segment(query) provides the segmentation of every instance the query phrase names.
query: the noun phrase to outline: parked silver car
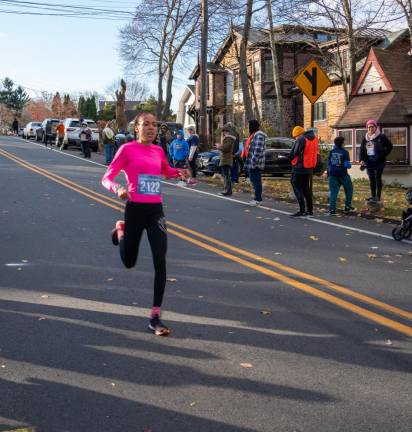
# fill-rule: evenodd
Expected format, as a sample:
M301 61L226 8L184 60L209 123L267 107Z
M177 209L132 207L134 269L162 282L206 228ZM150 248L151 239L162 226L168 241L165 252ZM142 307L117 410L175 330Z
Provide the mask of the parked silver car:
M80 140L79 135L81 127L80 119L76 118L67 118L64 120L65 134L63 142L64 149L67 149L69 147L80 147ZM91 151L97 151L98 147L99 137L99 131L97 126L94 120L88 119L83 119L82 121L87 123L92 132Z
M36 137L36 130L41 127L41 122L29 122L24 128L22 134L23 138L28 139L32 138L35 139Z

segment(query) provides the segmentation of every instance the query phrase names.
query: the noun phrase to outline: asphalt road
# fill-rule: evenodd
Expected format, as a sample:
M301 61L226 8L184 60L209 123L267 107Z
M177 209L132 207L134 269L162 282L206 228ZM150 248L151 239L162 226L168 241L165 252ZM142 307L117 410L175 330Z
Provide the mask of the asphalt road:
M119 260L118 249L110 244L110 229L121 216L122 204L100 186L103 171L102 156L94 153L91 162L80 159L77 152L48 151L40 145L10 137L0 137L0 432L31 426L38 432L205 432L412 431L412 288L412 244L390 240L391 225L347 217L292 220L288 215L296 206L268 201L263 208L250 208L245 204L251 197L237 193L231 200L217 197L218 187L202 184L190 189L178 187L173 180L163 183L165 210L169 225L168 279L162 316L173 332L170 338L156 338L145 329L152 298L153 269L147 239L143 240L136 269L126 270Z

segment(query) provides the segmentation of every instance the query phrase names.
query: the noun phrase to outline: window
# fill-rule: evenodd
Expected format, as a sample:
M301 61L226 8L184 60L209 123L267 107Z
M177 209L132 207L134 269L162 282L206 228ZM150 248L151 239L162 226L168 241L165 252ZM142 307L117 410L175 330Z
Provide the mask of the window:
M260 61L255 61L253 64L253 81L260 81Z
M366 129L359 129L355 130L355 144L356 150L355 159L356 161L360 161L360 146L367 131Z
M382 131L393 144L393 148L390 154L388 155L387 160L394 164L408 164L407 149L407 129L400 127L398 128L384 128Z
M321 121L326 119L326 102L319 102L314 104L314 121Z
M265 58L264 77L265 81L273 81L273 63L271 58L267 58L266 60Z
M326 34L321 33L317 33L316 35L315 33L315 40L319 42L325 42L329 40L330 39L328 35Z
M352 130L342 130L338 131L338 136L341 136L345 138L345 147L348 151L350 156L351 162L353 159L352 149L353 145L353 139Z

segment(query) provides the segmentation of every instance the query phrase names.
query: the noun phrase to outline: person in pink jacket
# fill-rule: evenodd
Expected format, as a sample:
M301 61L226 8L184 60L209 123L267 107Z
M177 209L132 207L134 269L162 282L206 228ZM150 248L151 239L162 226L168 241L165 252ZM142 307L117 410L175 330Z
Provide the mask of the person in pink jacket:
M149 113L140 113L135 120L135 130L140 140L123 144L118 151L103 177L102 182L103 186L117 195L120 199L127 200L125 210L125 221L116 221L116 226L112 233L112 240L115 245L119 245L121 259L126 268L132 268L136 263L140 241L144 230L146 230L152 253L155 271L153 304L149 324L149 329L159 336L167 336L171 330L160 321L160 314L166 283L166 267L167 233L162 204L161 185L161 177L186 179L189 175L189 170L170 167L162 148L152 144L157 132L156 117ZM115 182L115 178L121 170L125 173L127 187Z

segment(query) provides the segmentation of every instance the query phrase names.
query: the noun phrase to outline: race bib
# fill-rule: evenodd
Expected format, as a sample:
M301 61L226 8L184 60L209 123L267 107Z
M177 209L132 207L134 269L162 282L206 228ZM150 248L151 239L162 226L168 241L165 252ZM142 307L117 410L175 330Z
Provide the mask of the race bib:
M153 175L149 175L139 174L138 177L138 193L145 195L161 195L161 185L160 176Z
M367 154L369 156L375 156L375 146L373 142L368 142L366 146Z

